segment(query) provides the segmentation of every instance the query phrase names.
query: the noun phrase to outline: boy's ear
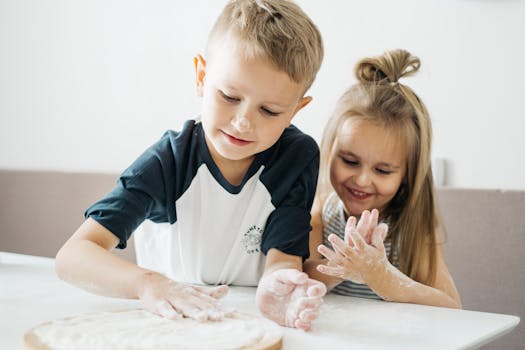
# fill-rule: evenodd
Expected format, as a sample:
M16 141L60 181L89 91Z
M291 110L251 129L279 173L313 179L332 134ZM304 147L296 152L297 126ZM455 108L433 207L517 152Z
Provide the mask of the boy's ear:
M297 105L295 110L292 115L292 119L296 114L296 113L307 105L312 101L312 97L310 96L306 96L302 98Z
M198 55L194 57L194 64L196 76L196 88L197 96L202 97L203 93L204 81L206 73L206 62L204 58L200 55Z

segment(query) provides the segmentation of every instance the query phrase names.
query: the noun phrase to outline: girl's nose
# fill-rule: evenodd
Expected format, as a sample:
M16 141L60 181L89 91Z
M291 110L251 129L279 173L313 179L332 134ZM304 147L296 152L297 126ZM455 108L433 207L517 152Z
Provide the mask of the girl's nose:
M370 175L367 170L362 169L357 175L356 173L355 182L356 184L361 187L365 187L371 184L371 179Z

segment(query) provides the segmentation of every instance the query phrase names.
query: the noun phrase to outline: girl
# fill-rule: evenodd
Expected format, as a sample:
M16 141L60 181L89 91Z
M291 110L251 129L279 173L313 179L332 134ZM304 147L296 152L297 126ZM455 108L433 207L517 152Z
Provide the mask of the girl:
M438 240L439 223L434 200L434 189L430 162L431 122L425 105L410 88L398 82L400 78L416 73L421 65L418 58L403 50L394 50L375 58L364 59L356 65L355 74L358 80L339 100L335 112L325 128L321 145L321 170L318 188L312 211L312 230L310 240L311 257L305 263L304 270L338 294L456 308L461 308L460 298L443 258Z

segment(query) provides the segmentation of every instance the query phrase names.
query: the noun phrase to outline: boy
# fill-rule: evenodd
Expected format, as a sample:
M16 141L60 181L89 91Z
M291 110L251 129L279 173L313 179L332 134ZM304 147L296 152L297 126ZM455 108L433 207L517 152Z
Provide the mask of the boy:
M316 27L298 6L286 0L234 0L226 6L210 33L205 58L199 55L195 59L197 94L203 99L200 119L187 121L180 132L168 131L123 173L113 191L86 211L86 220L56 255L56 271L62 279L99 294L140 299L148 310L168 318L192 317L199 320L220 320L225 316L217 301L228 292L226 284L257 286L256 300L261 313L281 325L308 330L316 316L326 290L323 284L310 279L301 271L302 260L308 257L308 240L310 228L310 210L317 182L319 154L315 141L290 125L297 112L312 100L303 95L313 82L322 60L323 52L321 36ZM136 242L138 266L118 258L109 251L115 247L124 248L129 237L137 227ZM195 284L224 284L210 288Z

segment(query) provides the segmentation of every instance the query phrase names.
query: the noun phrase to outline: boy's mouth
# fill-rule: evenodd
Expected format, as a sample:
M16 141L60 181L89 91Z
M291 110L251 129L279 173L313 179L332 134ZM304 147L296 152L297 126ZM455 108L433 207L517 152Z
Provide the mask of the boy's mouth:
M250 141L238 138L225 132L221 130L221 131L227 140L229 142L235 145L240 146L244 146L252 142L253 141Z

